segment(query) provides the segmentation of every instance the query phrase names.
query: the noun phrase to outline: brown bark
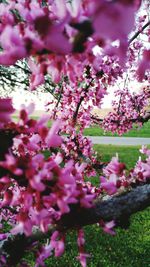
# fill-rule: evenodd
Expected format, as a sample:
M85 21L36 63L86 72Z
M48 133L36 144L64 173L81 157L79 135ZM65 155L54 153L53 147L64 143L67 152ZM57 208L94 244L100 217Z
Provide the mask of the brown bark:
M82 227L86 225L93 224L98 222L102 219L106 222L113 220L114 220L120 224L124 219L128 220L132 214L144 209L149 206L150 206L150 184L144 184L146 185L136 187L127 193L125 193L121 195L115 196L109 199L104 201L98 200L95 202L95 206L89 209L87 209L73 210L71 213L64 215L60 222L59 227L62 227L62 229L66 229Z

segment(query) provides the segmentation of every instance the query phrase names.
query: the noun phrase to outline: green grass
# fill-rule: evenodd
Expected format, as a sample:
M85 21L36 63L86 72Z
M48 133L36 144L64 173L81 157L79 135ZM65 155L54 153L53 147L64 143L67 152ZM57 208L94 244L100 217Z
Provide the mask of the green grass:
M150 267L150 252L149 248L150 242L150 208L149 208L132 216L130 226L127 230L118 228L116 231L116 236L113 237L109 235L103 233L101 229L94 225L85 227L86 243L86 251L90 253L91 257L88 261L88 267ZM128 168L132 168L137 160L139 156L139 146L133 146L127 147L115 146L95 145L94 148L98 153L98 157L101 157L101 161L109 161L117 152L121 161L125 162ZM77 249L76 240L76 236L75 232L72 232L67 235L67 240L65 254L60 258L56 258L52 257L46 260L46 267L52 267L54 266L59 267L78 267L81 265L76 261L76 257L78 253ZM29 261L31 267L34 266L33 259L29 254L27 257Z
M138 127L134 126L134 128L127 133L123 134L123 136L130 137L150 137L150 122L148 122L144 124L143 127ZM85 129L84 131L84 135L91 136L118 136L117 134L113 134L110 132L103 132L105 131L101 128L97 126L92 126L90 127Z
M116 153L118 154L119 158L120 161L125 163L127 168L129 169L134 167L135 164L139 157L139 156L144 157L139 151L139 148L140 150L141 146L123 146L105 145L94 145L94 149L96 150L98 154L98 158L102 159L101 160L101 161L106 162L110 161L111 158L116 155Z
M117 229L116 236L112 237L102 232L102 230L95 226L91 226L85 227L86 241L86 250L91 254L91 258L88 261L88 266L93 267L146 267L150 267L150 254L149 250L150 234L150 224L149 215L150 209L148 209L133 216L132 217L131 224L128 230ZM65 253L60 259L56 259L52 258L47 260L47 264L46 266L50 267L55 266L60 267L64 267L68 266L73 267L77 267L81 265L76 261L77 250L76 245L76 239L73 233L68 236L68 240Z
M127 230L123 229L116 229L116 236L111 236L104 233L102 231L100 228L95 225L91 226L84 227L86 239L86 251L90 253L91 257L88 261L88 267L150 267L150 253L149 249L150 241L150 220L149 216L150 208L136 214L132 216L130 227ZM52 257L46 260L46 266L51 267L55 266L58 267L80 267L80 264L76 261L76 257L78 253L77 249L76 240L76 236L75 231L67 235L67 240L66 249L64 254L61 258L56 258ZM31 267L35 265L32 258L28 256L29 262Z

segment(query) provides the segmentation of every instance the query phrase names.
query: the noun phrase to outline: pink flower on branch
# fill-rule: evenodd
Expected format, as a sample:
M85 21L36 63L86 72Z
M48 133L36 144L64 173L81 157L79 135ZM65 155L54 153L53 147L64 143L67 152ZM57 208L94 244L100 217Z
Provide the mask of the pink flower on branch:
M60 120L56 120L58 121L54 122L52 126L47 135L46 140L45 140L48 147L57 147L61 145L62 141L62 137L58 135L58 132L60 128L61 123Z
M96 34L97 34L102 38L106 39L107 38L113 41L119 39L120 41L125 39L131 31L134 25L134 14L135 10L134 5L130 5L130 4L125 6L121 1L117 2L113 2L102 0L98 2L96 1L95 0L96 6L95 14L93 16L93 24Z
M50 243L51 247L55 250L55 255L56 257L60 257L64 252L65 246L64 242L65 238L65 236L64 236L60 233L57 231L56 231L52 234Z
M118 157L113 157L110 162L103 170L104 174L107 176L111 175L109 174L114 174L118 175L122 174L125 168L125 164L124 163L120 163L118 159Z
M116 193L117 191L117 176L115 174L111 174L109 177L109 179L104 178L106 177L101 176L100 178L101 184L100 183L101 188L105 190L109 195L112 195Z
M100 177L100 185L97 189L91 182L86 182L87 177L97 174L97 166L101 168L101 164L97 161L90 141L82 135L84 128L91 124L90 112L93 106L101 107L102 102L108 86L116 84L117 80L123 77L124 70L119 64L118 56L121 62L125 62L128 43L128 36L134 25L134 12L140 1L130 1L126 0L114 1L103 0L99 1L74 1L70 4L64 0L58 1L46 1L47 5L43 5L43 1L23 1L12 1L21 18L12 16L7 19L3 17L0 24L1 37L0 41L3 49L0 55L0 63L7 65L14 64L16 60L33 56L33 61L29 60L31 71L31 90L35 88L44 82L44 77L47 73L51 75L52 80L59 84L54 89L54 94L60 96L60 102L56 103L56 110L51 117L61 118L55 121L50 130L47 125L48 117L43 117L39 120L30 119L29 115L32 110L32 106L22 108L18 123L13 122L8 125L18 133L12 146L6 155L5 160L0 163L7 175L0 178L0 190L3 209L6 205L14 208L12 234L23 233L28 236L32 234L34 227L38 227L43 233L48 232L49 226L56 226L65 214L71 212L73 207L80 209L91 208L97 196L112 195L137 182L144 181L150 177L149 151L143 148L143 152L149 157L144 161L139 161L135 168L127 174L124 163L120 163L117 157L113 158L109 164L103 169L104 176ZM133 126L128 121L132 116L135 120L139 115L138 111L134 107L141 107L140 114L144 114L144 110L149 96L143 98L141 93L136 99L125 90L119 111L115 105L115 114L109 114L109 119L105 121L106 128L121 133ZM51 238L50 244L38 254L37 266L44 265L44 260L51 255L53 248L56 257L62 256L65 248L65 235L55 230ZM85 253L84 246L85 241L83 230L79 229L77 242L79 249L79 259L82 266L86 267L86 260L89 255ZM104 231L113 235L114 221L102 224ZM10 107L1 112L2 123L9 121ZM142 62L145 73L148 63L148 54L144 52ZM100 51L98 56L93 54L93 49L98 44ZM63 140L60 130L68 134L67 138ZM135 56L131 48L129 57L132 58L130 65ZM117 41L118 47L113 46L112 41ZM77 124L71 119L75 117L77 120ZM140 45L136 44L137 53ZM114 123L115 118L118 122Z
M82 267L86 267L87 265L87 258L91 257L90 256L90 254L85 253L85 249L84 248L85 242L84 233L83 229L79 229L78 231L78 235L77 242L79 252L79 256L77 256L77 258L80 262Z

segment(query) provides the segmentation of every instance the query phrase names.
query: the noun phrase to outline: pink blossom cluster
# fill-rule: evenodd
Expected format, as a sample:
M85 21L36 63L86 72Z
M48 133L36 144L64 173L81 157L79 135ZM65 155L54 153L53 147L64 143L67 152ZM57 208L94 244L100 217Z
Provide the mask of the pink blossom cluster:
M125 61L128 44L128 35L132 30L134 26L134 21L135 13L142 3L136 0L131 2L125 1L118 1L116 2L104 0L99 2L94 0L90 1L78 1L66 2L65 0L57 1L37 1L33 0L27 1L14 1L12 0L7 3L0 3L1 12L0 16L1 18L0 29L1 35L0 42L3 50L0 54L0 63L7 66L14 64L17 60L34 56L34 63L29 59L29 64L32 72L31 81L31 90L44 82L44 75L47 73L51 74L53 81L57 82L61 80L61 75L68 75L70 80L74 80L77 73L83 73L83 61L93 64L97 57L92 53L92 49L97 45L106 51L106 55L110 49L112 54L119 56L121 62ZM111 42L119 39L120 45L116 48L112 47ZM37 69L35 66L38 64Z
M146 159L143 161L140 157L137 163L133 172L133 175L134 179L137 179L142 182L146 182L146 180L150 178L150 151L146 146L142 146L142 149L141 147L140 152L146 156Z
M11 226L11 234L23 233L29 237L36 227L46 233L49 229L49 227L58 223L63 215L70 212L73 205L78 205L78 209L83 207L88 208L94 206L93 201L99 194L102 198L105 194L112 195L117 194L129 188L134 184L144 182L149 179L150 169L150 151L145 147L140 151L148 157L145 161L139 160L134 168L128 172L125 165L119 161L118 157L114 157L107 166L104 167L100 180L100 186L96 188L89 182L85 182L87 162L77 163L72 159L66 160L60 148L64 141L58 133L60 126L60 121L56 121L50 129L47 126L47 117L44 117L37 121L30 119L25 108L20 111L20 117L17 123L12 122L8 125L12 129L16 129L17 133L13 145L5 155L5 159L0 161L0 168L6 172L5 175L1 175L0 182L0 191L2 215L1 220L9 222ZM44 265L44 260L52 254L52 250L56 251L54 256L58 257L62 255L65 249L65 234L55 230L48 243L45 247L41 247L37 256L36 266ZM83 230L79 229L77 242L79 250L79 254L78 258L82 266L86 266L86 259L90 256L85 252L84 245L85 242ZM113 227L115 222L106 222L100 221L99 224L107 233L114 234ZM49 155L44 154L45 149L49 149ZM27 109L31 111L33 107L31 106ZM3 235L1 238L5 239L8 237ZM8 214L5 213L8 208Z
M93 201L96 197L97 194L91 184L84 182L84 172L87 165L86 163L77 163L72 159L66 161L61 150L61 146L63 142L63 138L57 133L60 129L60 121L56 121L50 129L47 126L48 118L44 116L37 121L29 118L28 114L33 110L31 105L26 111L25 107L20 111L19 120L17 123L11 122L7 124L7 130L9 128L16 131L16 135L12 147L9 147L4 159L0 161L0 168L2 172L0 180L0 192L2 216L3 222L5 220L11 224L11 234L15 235L19 233L23 233L28 236L31 235L35 227L37 227L43 232L47 232L50 226L56 224L61 218L64 213L69 213L71 209L71 205L77 205L80 207L89 208L93 205ZM55 231L51 238L50 244L51 248L55 250L55 255L60 256L63 252L64 241L57 241L57 236ZM47 149L49 152L49 156L45 155ZM6 216L5 212L7 209L10 211ZM39 256L41 261L41 256Z
M1 178L1 197L2 195L1 207L5 207L7 205L20 206L20 209L18 216L18 221L22 223L17 226L19 230L21 226L23 231L28 235L31 234L33 225L37 225L41 227L46 227L46 223L44 222L52 213L52 218L49 218L49 223L53 220L53 216L58 218L64 213L69 212L69 204L80 202L81 206L87 207L91 205L91 202L94 197L86 187L82 190L81 184L83 180L83 175L86 165L81 165L74 164L73 160L68 160L62 169L61 165L63 158L63 154L57 151L55 153L51 152L51 155L46 159L42 151L50 149L49 150L60 147L62 143L62 137L57 134L60 126L60 121L56 121L50 129L46 126L47 118L44 117L37 121L28 118L28 114L24 108L20 113L20 121L16 124L12 122L10 127L17 130L17 134L14 139L14 143L11 151L5 155L5 160L1 161L0 164L1 168L7 170L8 174ZM15 181L19 187L19 191L15 192L15 188L11 186L13 181ZM33 217L33 223L29 222L31 217ZM41 202L45 202L41 207ZM56 212L54 208L52 208L56 206Z
M70 81L64 77L60 84L56 86L55 91L56 98L53 101L54 108L51 113L51 118L53 119L60 118L63 122L63 132L72 136L76 135L76 130L79 130L80 133L83 133L84 128L89 127L92 121L91 118L91 113L94 107L102 108L101 107L105 95L107 95L107 86L115 84L118 77L122 78L122 70L118 63L117 57L110 57L105 56L103 60L100 60L102 55L97 55L97 62L95 66L89 65L84 65L84 71L81 76L76 74L76 81ZM49 102L46 107L49 112L52 102Z
M105 118L103 122L103 126L106 131L109 131L116 132L121 135L125 132L126 132L132 128L134 123L138 123L139 126L142 126L143 122L142 121L147 111L146 110L147 105L148 107L150 95L149 86L145 86L139 93L133 93L127 89L124 89L124 91L120 90L117 90L116 93L117 100L113 101L113 109L114 111L109 113Z
M35 106L22 106L17 123L12 121L10 115L14 111L10 99L0 99L0 127L3 134L0 156L0 204L1 210L0 219L2 228L4 222L8 223L11 228L10 233L5 234L1 231L0 239L4 240L12 234L22 233L29 237L37 229L47 234L51 226L56 227L64 215L71 212L73 207L86 208L93 207L96 197L104 197L110 195L115 195L149 179L150 175L150 151L144 147L140 151L146 155L146 160L139 159L135 167L131 170L127 170L125 165L115 156L102 170L102 164L97 160L90 140L82 135L84 128L89 126L91 122L91 111L94 105L100 108L104 97L107 93L107 87L116 83L118 79L124 77L124 72L130 71L132 79L138 76L139 80L149 80L149 50L137 40L129 47L129 34L136 28L135 15L141 5L141 0L123 0L117 1L101 0L65 1L39 0L17 1L12 0L0 4L0 45L2 49L0 53L0 64L7 66L14 65L17 61L26 58L31 71L30 82L30 89L34 90L45 81L45 75L49 74L56 85L54 92L56 98L54 110L51 115L43 116L37 120L29 118ZM124 91L116 91L116 97L120 99L114 102L114 112L109 114L104 120L103 125L106 130L116 131L121 134L131 128L134 122L142 120L146 113L145 109L149 100L149 88L145 87L141 93L135 94L130 93L126 85ZM41 246L37 253L36 266L44 266L44 260L51 255L53 250L56 257L61 256L65 249L65 241L66 233L55 229L45 246ZM86 261L89 256L85 251L84 245L85 241L83 229L78 229L77 243L79 252L78 259L83 267L87 266ZM115 222L104 222L100 220L99 224L105 232L113 235ZM141 30L148 17L139 15L138 30ZM93 186L91 176L100 175L98 187ZM6 258L2 255L0 259L0 264L6 265ZM48 124L49 119L54 119L55 121L49 130ZM149 30L145 33L148 37ZM68 135L63 137L63 133ZM27 266L24 262L23 266Z
M113 157L106 167L103 168L103 176L100 176L100 180L101 182L100 187L103 191L101 191L101 194L104 190L108 195L118 194L116 193L121 192L130 187L145 183L146 181L147 183L150 178L150 150L145 146L144 145L140 151L140 152L146 156L146 160L142 160L140 156L139 159L132 170L127 170L125 163L119 162L118 155L115 157Z

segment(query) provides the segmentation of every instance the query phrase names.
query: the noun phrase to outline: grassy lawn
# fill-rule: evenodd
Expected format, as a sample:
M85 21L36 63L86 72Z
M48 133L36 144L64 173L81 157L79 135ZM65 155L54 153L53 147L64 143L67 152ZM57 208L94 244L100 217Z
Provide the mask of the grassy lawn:
M114 237L103 233L101 229L94 225L85 227L86 241L86 251L90 253L91 257L88 261L88 267L150 267L150 252L149 248L150 242L150 208L147 209L132 216L130 226L127 230L118 228ZM94 147L97 152L99 157L104 161L108 161L117 152L119 155L120 161L124 161L128 168L132 168L137 160L139 155L139 146L133 146L127 147L115 146L95 145ZM53 257L49 258L46 262L46 267L77 267L81 265L76 261L77 251L76 238L74 232L72 232L67 235L66 252L62 257L57 259ZM28 264L32 267L34 265L31 254L27 256L30 263Z
M123 136L130 137L150 137L150 122L148 122L144 124L142 128L135 127L127 133L123 134ZM118 136L117 134L113 134L110 132L103 132L105 131L101 128L97 126L92 126L90 127L85 129L84 131L84 135L91 136Z
M140 150L141 146L124 146L106 145L94 145L94 149L97 151L98 155L98 157L100 157L102 161L107 162L114 156L118 153L119 159L120 161L125 163L127 168L129 169L133 168L135 164L139 157L139 156L144 157L139 151L139 148Z

